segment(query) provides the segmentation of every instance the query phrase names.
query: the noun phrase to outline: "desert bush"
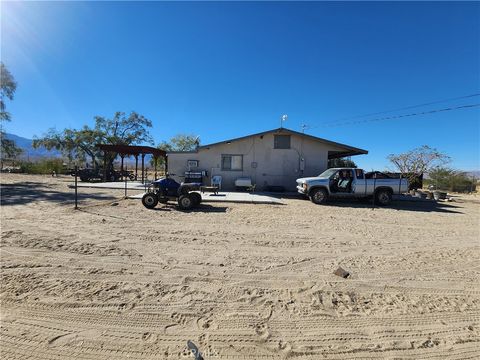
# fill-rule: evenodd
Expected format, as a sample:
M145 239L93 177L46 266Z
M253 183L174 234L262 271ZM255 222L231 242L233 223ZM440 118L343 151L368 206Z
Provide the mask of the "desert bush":
M469 176L464 172L455 170L448 168L437 168L429 172L429 179L424 182L428 185L433 185L436 189L449 191L456 192L470 192L476 190L476 185L477 179L473 178Z

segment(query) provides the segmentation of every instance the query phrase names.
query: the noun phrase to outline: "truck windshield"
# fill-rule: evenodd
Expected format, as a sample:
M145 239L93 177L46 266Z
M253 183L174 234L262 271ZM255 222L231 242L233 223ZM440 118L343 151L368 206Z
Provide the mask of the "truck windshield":
M333 175L339 170L337 169L328 169L326 170L317 177L321 178L329 178Z

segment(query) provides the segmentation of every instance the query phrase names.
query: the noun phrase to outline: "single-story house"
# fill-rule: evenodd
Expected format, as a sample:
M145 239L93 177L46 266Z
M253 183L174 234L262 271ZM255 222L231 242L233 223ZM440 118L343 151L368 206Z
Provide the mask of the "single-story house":
M256 184L256 189L262 190L274 186L280 186L289 191L295 190L297 177L315 176L327 169L328 159L346 157L368 153L368 151L284 128L278 128L272 130L210 144L199 146L193 151L177 152L167 152L168 172L177 176L184 176L188 172L202 173L203 184L210 185L213 176L220 175L222 181L221 186L222 190L235 190L235 181L242 177L251 178L252 184Z

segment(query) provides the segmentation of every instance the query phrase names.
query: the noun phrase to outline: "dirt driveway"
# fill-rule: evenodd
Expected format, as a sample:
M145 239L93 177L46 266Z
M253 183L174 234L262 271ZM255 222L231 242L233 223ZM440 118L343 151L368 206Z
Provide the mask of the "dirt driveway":
M73 210L67 178L1 174L1 321L0 354L2 359L192 359L186 348L186 340L192 340L204 354L204 359L351 359L355 358L468 359L480 358L480 303L479 272L480 204L471 202L428 204L396 203L391 207L372 210L369 205L342 202L320 207L301 199L286 199L286 205L207 204L192 212L179 212L171 205L147 211L138 200L119 200L123 191L82 189L80 210ZM339 265L351 272L351 278L344 279L331 274Z

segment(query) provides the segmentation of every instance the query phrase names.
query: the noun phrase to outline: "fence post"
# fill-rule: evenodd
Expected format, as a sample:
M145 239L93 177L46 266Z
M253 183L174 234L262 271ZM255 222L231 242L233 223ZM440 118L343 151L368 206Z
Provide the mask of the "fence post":
M375 193L376 183L377 173L374 173L374 179L373 190L372 205L372 209L376 208L375 207L375 197L376 197Z
M77 210L78 208L78 186L77 188L78 167L79 166L75 165L75 205L74 209Z
M125 198L127 198L127 182L128 178L127 173L128 175L127 165L125 165L125 169L123 175L124 175L125 183ZM123 173L123 170L122 171Z

